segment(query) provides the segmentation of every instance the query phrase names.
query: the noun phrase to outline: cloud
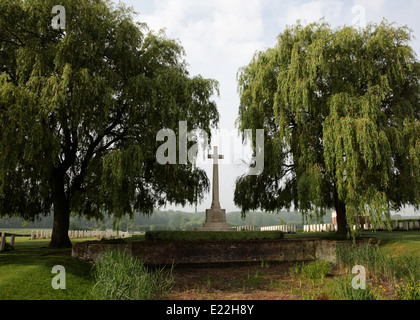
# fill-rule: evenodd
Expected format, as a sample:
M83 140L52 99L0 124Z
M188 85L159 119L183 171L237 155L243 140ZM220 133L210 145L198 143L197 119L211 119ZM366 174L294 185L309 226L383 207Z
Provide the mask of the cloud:
M302 24L308 24L319 20L324 17L326 21L334 23L340 19L340 15L344 4L343 1L335 0L314 0L316 1L298 2L288 3L286 6L286 11L284 15L280 18L280 22L284 25L292 25L296 24L297 20L300 20Z
M381 12L384 7L385 4L385 0L354 0L353 2L355 6L358 5L360 5L366 8L366 10L377 13L377 12Z
M262 5L262 0L214 0L210 1L202 0L155 0L155 8L150 14L140 16L140 20L147 23L151 30L157 31L162 28L166 28L166 34L171 38L179 39L186 52L186 59L190 66L191 75L201 74L203 77L217 79L220 84L221 99L217 102L221 116L220 128L233 129L239 103L237 92L236 75L240 67L248 64L256 50L262 50L264 46L263 38L264 32Z
M263 31L262 27L261 6L259 0L244 1L238 0L218 0L208 1L186 0L161 0L155 1L156 9L152 14L143 16L147 23L154 29L166 28L169 34L175 34L187 39L202 43L206 42L210 44L219 46L228 44L231 42L241 42L260 37Z
M259 41L263 34L262 6L259 0L244 1L240 0L218 0L208 1L186 0L156 0L154 13L142 17L152 30L157 30L165 27L168 35L179 39L189 55L194 58L199 57L208 57L214 59L223 59L223 56L236 56L243 60L242 56L247 55L250 50L261 44Z

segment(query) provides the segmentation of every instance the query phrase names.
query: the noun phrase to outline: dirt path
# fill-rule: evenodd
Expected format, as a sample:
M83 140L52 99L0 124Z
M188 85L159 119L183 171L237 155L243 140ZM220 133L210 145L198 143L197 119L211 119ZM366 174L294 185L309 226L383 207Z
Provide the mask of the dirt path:
M191 268L185 267L176 268L172 271L175 277L175 285L171 295L171 299L176 300L301 300L300 294L292 292L291 288L296 285L295 280L290 276L289 271L292 264L275 264L273 265L263 265L220 267Z

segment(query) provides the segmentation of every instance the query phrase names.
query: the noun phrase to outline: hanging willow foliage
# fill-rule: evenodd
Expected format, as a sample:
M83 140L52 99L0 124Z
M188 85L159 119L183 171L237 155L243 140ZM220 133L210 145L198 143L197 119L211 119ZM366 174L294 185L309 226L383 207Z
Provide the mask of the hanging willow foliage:
M136 211L150 215L155 208L168 203L184 205L200 202L209 188L209 181L204 171L191 164L159 165L156 160L157 143L156 136L160 129L168 128L177 132L180 120L188 123L188 132L198 128L210 134L219 121L217 106L212 98L218 91L218 84L215 80L189 76L183 48L175 41L167 38L164 33L150 33L145 25L134 21L134 12L122 4L116 5L111 1L64 0L59 2L66 10L66 30L56 30L51 27L51 9L58 3L54 0L1 0L0 8L0 216L20 216L29 221L34 220L40 215L54 214L53 236L49 247L71 247L67 233L71 213L99 219L105 214L113 215L116 220Z
M420 104L419 93L420 67L414 51L409 45L413 33L406 27L399 27L385 21L377 25L371 24L364 29L349 27L333 29L322 20L305 27L299 24L289 27L279 35L276 47L256 54L250 64L241 69L238 74L240 101L238 124L240 130L249 128L266 130L265 171L258 177L244 175L237 180L235 194L235 203L242 208L243 214L250 210L260 209L274 211L293 205L305 215L314 213L321 217L329 207L335 209L339 215L339 233L347 233L347 225L357 224L358 218L368 216L377 227L385 227L391 209L398 210L407 205L420 206Z

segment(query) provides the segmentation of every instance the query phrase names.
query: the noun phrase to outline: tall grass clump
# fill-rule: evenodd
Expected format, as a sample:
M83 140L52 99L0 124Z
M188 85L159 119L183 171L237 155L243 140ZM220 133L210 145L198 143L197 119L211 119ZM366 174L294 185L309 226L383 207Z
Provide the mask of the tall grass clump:
M303 276L309 279L314 280L322 280L331 272L332 268L332 266L330 262L323 260L316 260L306 265L304 263L301 268L301 272Z
M377 247L365 243L364 245L354 246L341 245L336 247L336 252L337 262L344 268L351 268L356 265L360 265L365 267L367 277L372 280L376 281L385 282L395 289L399 299L410 300L414 300L419 299L420 293L420 256L406 255L395 257L388 252ZM345 288L341 291L345 292ZM359 292L356 294L363 294Z
M376 290L367 285L365 289L354 289L352 285L352 277L346 276L335 281L333 287L336 300L344 300L348 301L359 300L380 300L380 296Z
M145 266L144 261L131 256L124 251L113 251L109 250L104 253L100 262L94 265L92 273L95 283L92 292L95 299L102 300L158 300L166 297L172 288L174 281L172 270L158 269L149 269Z
M342 266L346 266L351 268L356 265L361 265L373 276L380 279L387 281L395 280L396 262L390 253L379 249L378 247L367 244L354 246L342 245L337 245L336 252L337 260Z

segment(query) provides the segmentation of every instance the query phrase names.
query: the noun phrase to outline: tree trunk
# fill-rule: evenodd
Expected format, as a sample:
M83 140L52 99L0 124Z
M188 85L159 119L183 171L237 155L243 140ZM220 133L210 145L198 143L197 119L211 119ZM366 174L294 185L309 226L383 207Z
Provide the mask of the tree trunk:
M50 243L47 248L71 248L72 244L68 235L70 220L70 210L69 201L66 196L64 190L64 180L56 175L53 179L53 186L52 190L54 209L54 214L53 229Z
M334 188L334 203L337 215L337 234L342 235L346 235L348 231L348 228L346 214L346 204L340 199L337 191L335 187Z
M346 214L346 206L344 202L340 201L338 201L337 205L336 203L337 223L338 227L337 230L337 234L342 235L346 235L348 231L348 228Z
M52 235L50 245L49 243L48 248L71 248L72 244L68 235L69 228L70 212L69 208L68 203L58 203L54 202L54 218Z

